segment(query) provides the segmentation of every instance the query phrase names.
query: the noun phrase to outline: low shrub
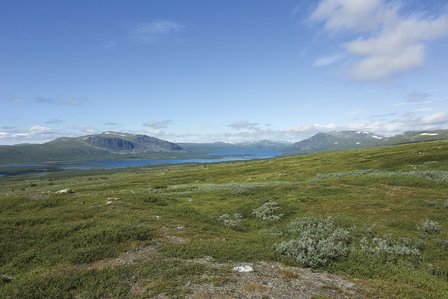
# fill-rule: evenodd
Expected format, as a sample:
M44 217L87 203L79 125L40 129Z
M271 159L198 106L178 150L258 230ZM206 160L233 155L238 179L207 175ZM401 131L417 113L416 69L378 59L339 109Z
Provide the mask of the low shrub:
M382 237L374 237L369 239L365 237L361 239L360 244L360 251L364 254L374 257L382 261L388 261L395 262L402 258L409 259L416 259L420 257L420 252L416 245L413 244L410 239L404 238L394 239L391 235L387 235L387 234Z
M429 220L425 220L422 224L418 226L418 231L420 235L424 237L425 236L431 234L435 234L440 232L441 228L439 223L435 221Z
M443 183L448 183L448 171L438 170L433 170L419 171L415 170L411 171L388 171L372 169L363 169L361 170L354 170L342 172L323 173L319 173L315 176L314 180L332 179L337 179L351 177L359 177L366 176L378 178L387 178L410 177L423 178L436 181Z
M221 215L218 219L220 223L222 223L226 228L237 229L241 228L242 215L237 213L236 213L232 215L226 214Z
M348 252L348 247L350 240L350 232L347 230L336 225L332 218L320 219L312 217L304 217L289 223L286 234L291 237L288 241L277 244L276 248L280 253L293 259L301 265L314 268L326 265L333 260L345 257Z
M267 202L258 208L253 210L252 214L257 218L267 222L276 221L280 219L283 215L284 214L277 214L277 213L280 208L277 202L275 201L269 201L271 202Z
M433 241L435 244L436 245L443 248L448 248L448 239L436 238L438 239L434 239Z

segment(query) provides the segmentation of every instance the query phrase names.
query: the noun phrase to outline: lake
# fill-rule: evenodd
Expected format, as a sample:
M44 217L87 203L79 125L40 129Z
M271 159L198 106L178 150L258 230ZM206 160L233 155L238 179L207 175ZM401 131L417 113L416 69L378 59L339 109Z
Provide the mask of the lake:
M198 155L194 158L180 159L134 159L112 160L93 160L70 162L33 163L23 164L16 164L0 165L0 174L2 168L14 169L15 168L30 168L29 172L33 172L34 175L43 175L47 172L58 170L83 170L106 169L113 169L150 166L193 163L213 163L250 160L272 158L283 154L283 152L278 150L256 149L250 148L252 149L237 150L209 153L206 155ZM38 168L46 169L49 165L54 169L49 169L44 172ZM8 174L1 173L0 177Z
M235 161L272 158L281 154L279 151L267 150L253 150L249 151L236 151L208 154L208 156L219 156L219 158L205 158L175 159L145 159L137 160L139 159L125 160L94 160L78 162L64 162L60 163L63 169L72 170L110 169L150 166L170 164L201 163L213 163Z

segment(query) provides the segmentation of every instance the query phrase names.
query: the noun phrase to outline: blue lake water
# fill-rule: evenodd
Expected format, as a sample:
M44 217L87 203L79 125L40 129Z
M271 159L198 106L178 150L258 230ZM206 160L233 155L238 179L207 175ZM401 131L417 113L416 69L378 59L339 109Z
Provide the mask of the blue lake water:
M171 164L200 163L214 163L247 160L272 158L281 154L279 151L267 150L260 150L258 151L244 151L240 152L234 151L227 153L221 153L209 154L209 156L219 156L219 158L199 158L185 159L148 159L134 160L136 159L128 160L94 160L79 162L66 162L60 163L63 169L72 170L110 169L134 167L151 166Z
M82 170L105 169L114 169L134 167L165 165L174 164L197 163L213 163L248 160L272 158L281 155L281 151L261 149L245 149L247 150L210 153L206 155L210 158L202 158L200 154L196 158L184 159L135 159L113 160L94 160L71 162L52 162L51 165L66 170ZM32 163L28 164L16 164L0 165L0 170L2 166L11 168L28 166L45 168L49 164L45 163ZM35 175L44 175L45 171L32 174ZM5 176L4 174L0 174L0 176Z

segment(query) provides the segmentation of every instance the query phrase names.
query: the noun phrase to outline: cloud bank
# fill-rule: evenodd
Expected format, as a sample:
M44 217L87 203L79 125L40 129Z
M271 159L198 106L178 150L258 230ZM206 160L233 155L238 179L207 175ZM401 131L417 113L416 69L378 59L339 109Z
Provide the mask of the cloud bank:
M355 59L349 70L349 75L353 78L359 80L383 80L415 69L425 64L426 58L426 48L428 42L448 35L448 14L435 16L420 14L404 14L399 3L382 0L321 0L309 18L315 22L323 23L325 30L333 33L346 32L355 34L356 38L339 45Z
M143 125L152 130L124 130L124 132L136 134L145 134L174 142L250 142L262 140L266 140L296 142L309 137L319 132L338 131L347 130L368 131L388 136L412 130L431 130L448 128L448 113L441 111L429 113L416 110L400 114L395 112L386 114L366 116L365 119L347 123L331 123L299 125L282 128L273 128L262 123L245 120L241 120L227 125L229 130L219 133L202 134L192 133L179 133L173 132L168 129L171 120L157 121L151 121ZM0 144L13 144L26 142L33 143L45 142L61 136L70 137L98 133L103 130L86 126L74 126L58 129L38 125L34 125L28 129L20 129L10 126L3 126L0 130Z
M64 98L59 98L41 97L37 97L33 99L29 99L16 97L14 97L10 99L13 103L20 104L28 104L32 103L39 104L58 105L69 106L78 106L83 104L87 101L84 99L74 97Z
M172 120L164 120L162 121L152 120L142 124L142 126L150 128L155 130L159 130L166 129L172 122Z

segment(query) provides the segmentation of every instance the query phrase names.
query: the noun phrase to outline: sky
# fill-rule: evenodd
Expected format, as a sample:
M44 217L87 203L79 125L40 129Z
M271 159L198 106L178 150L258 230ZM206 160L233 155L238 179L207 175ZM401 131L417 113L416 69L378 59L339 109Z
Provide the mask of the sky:
M222 1L186 0L0 0L0 144L41 143L62 136L76 136L112 131L144 134L175 142L235 142L267 140L297 142L318 132L342 130L369 131L388 136L406 131L448 128L448 2L439 0L414 0L398 1L376 0L229 0Z

